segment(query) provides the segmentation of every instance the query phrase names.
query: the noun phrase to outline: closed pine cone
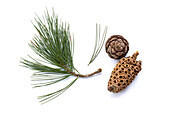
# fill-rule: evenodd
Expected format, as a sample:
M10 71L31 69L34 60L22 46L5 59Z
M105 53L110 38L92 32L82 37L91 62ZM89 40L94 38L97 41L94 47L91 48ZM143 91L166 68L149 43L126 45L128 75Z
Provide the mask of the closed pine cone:
M112 58L117 59L119 59L125 56L127 53L129 49L129 44L128 42L123 36L119 35L114 35L110 37L107 41L105 45L105 49L107 54Z
M117 93L121 91L127 87L132 81L133 80L134 80L137 75L141 70L141 61L136 61L137 56L139 53L138 52L134 53L131 57L124 58L126 57L120 59L120 61L119 61L114 69L111 74L108 84L108 90L111 92Z

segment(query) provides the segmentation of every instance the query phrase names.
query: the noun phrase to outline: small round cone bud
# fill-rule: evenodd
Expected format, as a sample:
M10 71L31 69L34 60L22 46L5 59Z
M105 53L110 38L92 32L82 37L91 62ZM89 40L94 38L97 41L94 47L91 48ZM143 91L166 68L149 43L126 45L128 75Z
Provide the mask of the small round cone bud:
M125 56L127 53L129 49L129 44L128 42L123 36L119 35L114 35L110 37L107 41L105 45L106 52L110 57L115 59L119 59Z

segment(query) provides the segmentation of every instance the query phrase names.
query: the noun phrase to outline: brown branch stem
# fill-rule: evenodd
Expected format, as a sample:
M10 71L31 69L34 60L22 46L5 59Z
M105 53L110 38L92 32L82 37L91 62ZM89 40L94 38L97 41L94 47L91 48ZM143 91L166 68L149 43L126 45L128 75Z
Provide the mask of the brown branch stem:
M85 75L79 74L77 74L69 70L70 69L62 64L60 65L66 69L66 71L67 71L71 74L75 76L82 77L89 77L101 72L102 72L102 69L100 68L96 71L90 74Z
M100 67L98 70L90 74L84 75L78 74L71 72L71 74L75 75L73 76L85 77L89 77L101 72L102 70Z

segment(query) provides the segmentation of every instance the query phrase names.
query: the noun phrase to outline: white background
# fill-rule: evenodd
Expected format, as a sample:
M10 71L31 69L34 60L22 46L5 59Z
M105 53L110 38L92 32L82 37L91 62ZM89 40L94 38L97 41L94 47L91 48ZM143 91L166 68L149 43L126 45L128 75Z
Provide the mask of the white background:
M169 56L170 46L169 42L170 36L170 5L169 0L89 0L82 1L78 0L5 0L0 2L0 67L1 65L0 72L0 113L66 113L70 112L77 113L110 113L141 113L150 112L169 113L170 111L169 105L170 105L170 81L170 63ZM40 16L42 15L46 7L51 12L53 6L60 19L69 23L70 24L71 32L74 33L75 41L75 53L74 57L75 67L77 67L80 72L85 74L95 71L100 67L103 69L102 73L90 78L79 79L63 94L54 100L44 105L40 105L36 97L40 95L52 92L57 90L57 87L51 86L38 89L32 89L31 85L30 76L32 75L33 71L19 66L20 57L28 58L27 54L33 56L35 55L29 47L28 44L36 32L36 31L30 21L34 19L36 13ZM142 70L131 84L123 91L117 94L107 91L107 84L110 74L117 62L117 60L111 59L105 52L104 47L95 61L89 66L87 66L88 63L92 54L95 40L95 27L96 23L100 23L103 29L105 25L108 26L107 40L112 35L122 35L129 41L130 49L127 56L132 55L137 49L139 52L138 60L142 60ZM49 88L49 92L45 89Z

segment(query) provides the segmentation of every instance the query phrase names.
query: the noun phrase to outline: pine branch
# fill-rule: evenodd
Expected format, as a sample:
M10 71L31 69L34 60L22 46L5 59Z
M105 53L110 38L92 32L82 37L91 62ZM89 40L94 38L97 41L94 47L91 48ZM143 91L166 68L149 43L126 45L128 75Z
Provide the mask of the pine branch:
M96 24L96 37L94 50L92 56L88 65L93 62L100 52L102 48L106 37L107 31L107 27L105 27L102 38L100 37L101 33L100 35L101 28L99 23L99 25Z
M32 81L37 82L31 85L35 88L44 86L48 86L62 81L68 79L72 76L76 76L76 79L74 80L69 84L65 87L52 93L38 97L40 100L40 102L45 103L57 97L66 91L69 87L73 85L76 80L80 77L88 77L93 75L102 71L103 70L99 69L96 71L90 74L84 75L80 74L73 64L74 43L74 37L71 37L69 27L69 25L63 23L59 23L58 21L58 17L55 15L54 10L52 16L49 15L48 10L46 10L42 20L37 14L35 20L35 25L33 21L32 23L38 34L37 33L29 44L30 48L43 60L33 58L29 56L32 60L29 60L22 58L21 59L22 66L30 69L35 71L32 76Z

